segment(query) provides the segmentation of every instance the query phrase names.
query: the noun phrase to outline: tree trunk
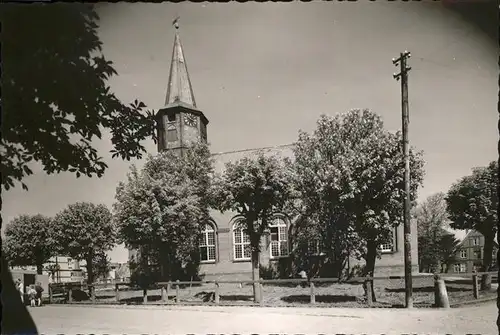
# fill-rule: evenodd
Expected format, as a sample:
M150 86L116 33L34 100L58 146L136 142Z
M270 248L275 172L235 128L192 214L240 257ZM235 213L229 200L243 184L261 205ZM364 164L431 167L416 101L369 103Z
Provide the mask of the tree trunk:
M38 275L42 275L43 273L43 263L37 263L36 267L37 269L37 273Z
M252 253L252 280L255 281L260 279L260 274L259 267L260 263L259 260L260 252L257 250L253 250ZM254 302L259 303L261 302L260 287L260 283L255 283L254 281L253 286Z
M484 235L485 240L484 249L483 261L482 272L488 272L492 264L493 242L494 237L493 234ZM481 290L487 290L491 289L491 274L486 274L481 277Z
M92 285L94 282L94 278L93 259L93 252L91 251L88 256L86 261L87 265L87 282L89 290L89 296L92 296Z
M372 276L374 275L374 271L375 263L377 255L377 243L374 241L368 241L367 246L367 253L365 261L366 261L365 271L365 276ZM372 294L372 301L376 303L376 298L374 290L373 280L371 280ZM365 293L366 297L369 292L366 291L366 286L365 288Z

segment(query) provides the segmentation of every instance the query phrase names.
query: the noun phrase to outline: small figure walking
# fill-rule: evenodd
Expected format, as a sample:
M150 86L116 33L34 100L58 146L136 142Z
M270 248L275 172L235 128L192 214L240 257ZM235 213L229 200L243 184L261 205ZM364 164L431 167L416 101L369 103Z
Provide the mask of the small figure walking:
M35 307L36 305L37 291L36 293L35 286L32 284L31 284L28 289L28 295L31 307Z
M40 306L41 306L42 302L42 293L44 290L40 282L37 282L35 286L36 295L37 301L37 305Z

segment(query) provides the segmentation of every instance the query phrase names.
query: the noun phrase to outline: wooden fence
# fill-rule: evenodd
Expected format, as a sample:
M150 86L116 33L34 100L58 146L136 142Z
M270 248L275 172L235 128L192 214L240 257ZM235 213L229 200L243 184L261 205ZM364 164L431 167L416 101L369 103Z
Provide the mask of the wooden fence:
M161 290L161 301L166 304L173 303L177 304L181 302L180 295L181 286L190 285L214 285L214 304L220 304L220 284L239 284L241 285L259 283L259 300L254 303L261 303L263 295L263 284L305 284L309 286L310 304L316 304L316 288L315 283L340 283L338 278L285 279L264 279L260 278L259 280L213 280L191 281L178 281L158 282L154 284L155 288ZM447 308L449 305L444 277L455 277L465 279L472 278L472 292L475 299L479 299L479 277L483 275L489 274L496 278L498 272L474 272L472 273L450 273L428 274L414 274L412 279L434 277L435 306ZM52 302L55 296L53 292L55 288L62 289L64 293L56 294L67 296L67 303L72 303L72 291L77 288L81 289L85 288L90 289L90 301L96 304L96 299L95 292L97 288L113 288L116 296L116 302L120 302L120 287L124 286L133 287L137 286L129 282L117 282L113 284L105 283L98 283L90 285L78 283L49 284L49 301ZM341 283L363 284L366 289L367 295L367 305L372 305L373 280L404 280L405 276L374 276L372 277L355 277ZM143 303L148 302L148 289L143 289ZM169 296L175 289L175 296L173 300L169 300Z

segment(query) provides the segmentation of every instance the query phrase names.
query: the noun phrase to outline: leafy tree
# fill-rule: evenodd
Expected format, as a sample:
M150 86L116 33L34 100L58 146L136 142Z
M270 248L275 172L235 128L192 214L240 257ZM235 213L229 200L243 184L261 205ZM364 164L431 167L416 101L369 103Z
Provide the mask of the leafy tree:
M252 266L252 280L259 280L259 257L261 249L261 238L272 222L276 214L285 212L289 200L293 193L290 182L290 177L285 166L291 163L287 161L282 161L276 156L267 156L261 152L255 159L247 157L241 159L233 163L227 163L223 174L214 180L214 199L213 206L222 212L229 211L237 213L242 219L236 223L248 235L250 242ZM261 298L258 283L254 283L254 300L259 302Z
M112 249L116 242L116 230L112 220L112 216L109 210L105 205L99 204L98 205L86 202L78 202L69 206L56 215L54 222L55 226L55 237L58 242L60 253L67 255L77 260L85 260L87 265L87 282L90 284L95 282L95 270L94 261L97 256Z
M482 167L473 169L472 174L464 177L451 186L446 198L447 206L451 221L451 227L455 229L473 229L481 233L485 237L483 264L482 271L489 271L492 265L492 258L494 239L497 232L498 208L498 163L494 160L486 167ZM491 287L491 276L486 275L482 277L482 288L486 289Z
M106 252L99 252L94 255L94 258L92 264L94 268L93 271L95 278L99 278L106 279L108 278L108 275L111 270L111 261L109 257Z
M457 253L460 245L460 241L451 234L444 234L439 240L439 252L438 256L440 260L441 266L441 272L448 272L452 264L456 262Z
M297 187L307 212L315 215L321 227L320 231L326 248L332 253L339 249L352 251L355 257L366 259L365 274L373 274L379 246L384 243L392 242L392 234L395 227L402 223L404 191L404 165L401 136L399 132L395 134L386 131L380 116L368 110L353 110L333 117L321 116L317 123L317 129L311 134L301 132L295 147L295 169ZM416 197L417 188L421 185L424 171L421 153L410 149L411 197L412 202Z
M305 271L310 279L321 274L324 264L331 265L335 268L339 264L335 262L330 262L333 264L329 264L329 260L324 253L325 249L321 230L319 223L311 218L311 216L306 216L300 215L295 221L292 229L291 230L291 241L292 249L291 255L295 269L294 273L299 273L299 271ZM332 272L334 272L333 276L338 275L338 267ZM327 277L332 277L332 274L328 273Z
M55 245L55 241L53 237L52 220L51 218L39 214L34 216L26 215L22 215L16 218L6 226L4 248L6 258L11 265L18 266L27 266L36 265L38 274L42 274L43 270L43 264L47 262L54 254Z
M448 233L444 229L448 222L448 215L446 209L445 195L442 193L437 193L428 197L422 204L418 206L414 212L414 217L417 223L417 229L419 257L419 263L420 271L433 272L437 270L440 262L442 262L440 245L442 237Z
M103 131L110 132L113 146L112 155L123 159L140 158L146 149L139 142L154 135L154 121L152 112L144 112L144 103L136 101L128 106L121 103L105 82L116 73L111 62L102 55L100 41L97 32L98 17L91 4L66 4L60 3L25 6L12 4L2 6L0 17L2 24L2 115L3 129L0 147L1 151L2 185L6 190L14 186L15 181L20 181L26 190L23 178L33 173L29 163L33 161L40 163L46 173L73 172L78 177L82 175L101 177L107 166L94 147L92 141L102 137ZM50 22L50 24L36 24L41 22Z
M210 177L213 171L211 156L207 146L203 144L196 144L182 155L169 151L162 152L156 156L149 156L141 172L133 165L126 181L119 184L116 193L116 203L114 204L115 220L118 226L120 240L128 247L139 250L139 257L131 266L131 272L137 272L145 286L153 280L154 274L150 271L156 267L161 271L160 277L166 279L178 279L182 272L196 275L199 258L198 242L201 230L209 219Z

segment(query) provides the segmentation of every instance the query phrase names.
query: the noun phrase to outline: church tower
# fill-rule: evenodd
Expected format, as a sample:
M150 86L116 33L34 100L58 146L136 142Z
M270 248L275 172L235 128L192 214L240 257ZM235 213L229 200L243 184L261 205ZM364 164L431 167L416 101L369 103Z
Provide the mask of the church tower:
M197 108L182 46L179 35L179 26L176 19L174 26L176 30L173 49L165 103L164 107L157 112L158 151L171 150L181 153L189 147L191 143L200 141L207 142L207 128L208 120L203 113Z

